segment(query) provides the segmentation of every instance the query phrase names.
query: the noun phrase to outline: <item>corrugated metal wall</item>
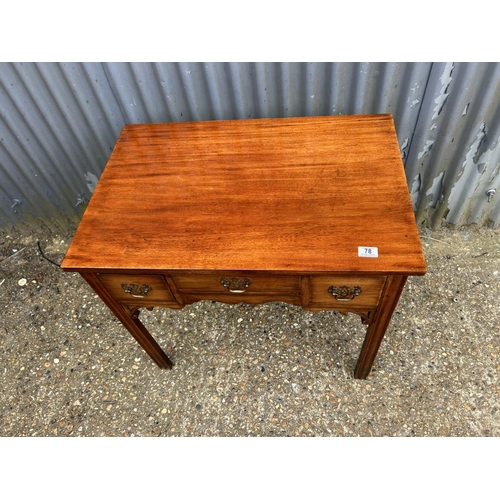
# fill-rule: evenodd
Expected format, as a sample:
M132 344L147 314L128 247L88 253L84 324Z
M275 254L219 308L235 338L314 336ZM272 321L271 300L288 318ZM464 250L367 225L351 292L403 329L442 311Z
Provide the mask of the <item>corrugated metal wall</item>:
M36 226L49 224L64 227L79 220L122 127L126 123L377 113L393 113L417 219L437 227L443 222L459 225L474 223L499 225L500 219L500 192L488 202L486 190L499 188L500 150L497 146L500 133L500 63L129 63L0 63L0 228L25 221Z
M406 170L418 221L427 218L436 227L443 221L456 225L476 223L482 225L493 222L496 226L500 221L500 147L497 147L500 136L500 63L434 63L432 68L412 143L406 162ZM489 200L485 192L493 188L499 192Z

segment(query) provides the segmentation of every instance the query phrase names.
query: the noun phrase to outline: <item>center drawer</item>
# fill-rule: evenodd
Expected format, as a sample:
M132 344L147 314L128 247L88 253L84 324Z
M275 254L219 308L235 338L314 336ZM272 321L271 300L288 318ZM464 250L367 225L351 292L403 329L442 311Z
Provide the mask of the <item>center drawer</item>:
M236 273L233 271L225 272L221 272L206 274L197 273L191 274L172 274L172 277L178 289L181 293L208 294L219 294L239 296L245 295L277 295L298 297L300 294L300 276L266 275L256 275L241 273Z

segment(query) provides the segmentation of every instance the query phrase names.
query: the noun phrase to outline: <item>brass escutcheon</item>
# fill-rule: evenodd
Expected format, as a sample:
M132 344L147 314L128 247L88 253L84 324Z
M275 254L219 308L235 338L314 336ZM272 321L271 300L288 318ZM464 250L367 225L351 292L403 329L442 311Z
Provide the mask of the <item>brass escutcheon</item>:
M152 289L149 285L146 284L140 285L136 283L126 284L125 283L121 285L125 293L129 293L136 298L145 298Z
M252 284L251 280L248 278L241 279L236 277L228 279L224 277L220 278L220 283L232 293L241 293L245 292L248 287Z
M347 286L339 286L341 287L329 286L328 291L336 300L341 301L351 301L362 292L361 287L357 286L352 288Z

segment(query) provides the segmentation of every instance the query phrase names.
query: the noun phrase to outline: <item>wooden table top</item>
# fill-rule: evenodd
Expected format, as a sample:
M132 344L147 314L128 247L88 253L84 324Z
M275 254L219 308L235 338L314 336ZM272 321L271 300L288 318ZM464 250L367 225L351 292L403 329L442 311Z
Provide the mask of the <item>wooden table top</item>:
M394 126L391 115L316 117L125 125L62 264L64 270L165 270L180 269L272 271L277 272L314 272L422 275L426 269ZM358 257L358 246L378 247L378 258Z

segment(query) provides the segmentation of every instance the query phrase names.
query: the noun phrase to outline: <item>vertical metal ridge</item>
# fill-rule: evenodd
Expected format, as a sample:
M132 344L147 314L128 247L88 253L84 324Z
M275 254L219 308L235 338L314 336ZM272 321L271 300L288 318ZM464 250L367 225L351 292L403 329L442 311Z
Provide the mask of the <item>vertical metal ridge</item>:
M16 96L11 101L14 113L12 119L4 121L5 129L12 137L12 142L9 141L12 146L9 150L14 155L17 174L23 174L27 179L26 185L29 189L28 193L32 196L40 196L43 189L45 196L49 193L50 180L47 170L47 163L55 161L47 149L44 142L40 140L32 124L32 119L17 120L18 124L13 123L15 118L23 117L24 111L20 108L19 101L22 96ZM12 71L17 78L18 84L22 86L21 91L27 100L32 97L16 65L12 65ZM31 208L28 200L21 195L25 190L20 187L18 196L21 201L18 212ZM43 124L47 124L44 115L35 104L34 112ZM67 184L63 184L61 191L63 197L67 191ZM50 216L51 212L44 211L40 215ZM44 207L57 208L49 204ZM57 206L58 200L51 200ZM32 171L32 176L26 170ZM37 66L32 66L35 71ZM32 138L32 143L28 144Z
M123 125L127 123L329 115L392 113L394 118L408 181L418 221L436 227L443 223L456 226L473 223L498 225L500 221L500 63L314 62L243 63L231 62L109 63L0 63L0 227L24 221L36 224L53 218L63 227L68 221L79 219ZM488 188L497 189L497 194L488 202L485 192ZM22 203L12 208L14 198Z
M500 124L497 104L500 100L500 63L434 63L415 133L415 139L407 164L410 190L421 177L421 185L418 192L416 211L417 219L437 228L444 222L455 226L480 222L498 224L498 217L493 214L499 201L495 196L488 204L484 187L486 183L485 174L490 176L491 187L498 186L499 178L495 170L500 152L500 148L496 148ZM489 170L479 174L478 163L483 153L491 147Z
M0 225L4 225L29 220L34 222L58 218L64 226L68 218L76 220L81 216L83 207L91 194L87 189L86 172L94 170L95 175L99 174L109 154L105 146L106 138L110 148L116 139L115 133L103 133L99 118L103 111L103 106L99 103L92 118L83 106L91 105L92 96L103 91L98 82L90 82L84 75L88 69L82 64L73 64L74 76L62 70L64 63L1 63L0 68L0 86L3 90L0 102L1 118L0 125L0 136L4 138L2 148L7 154L3 154L0 166L2 185L7 177L10 184L3 192L0 202ZM19 199L21 203L14 212L11 207L13 198ZM83 89L88 98L82 102L78 94Z
M408 151L407 155L408 154L412 147L414 135L415 135L415 132L422 108L423 107L419 105L413 129L411 133L408 137L408 143L407 147ZM429 69L423 90L422 95L425 96L428 86L434 63L430 63L430 65ZM410 179L407 180L410 181Z
M84 161L90 163L90 159L87 155L82 142L75 132L75 126L62 111L59 107L59 109L62 115L62 121L61 126L65 126L67 132L70 136L71 141L62 141L60 136L53 133L48 137L57 147L59 158L56 155L56 150L47 149L46 145L37 140L40 144L41 148L52 165L56 164L59 161L66 162L70 165L74 162L74 154L83 156ZM59 174L64 184L64 188L57 190L59 195L64 197L67 203L71 204L70 194L73 181L72 176L74 169L61 169ZM53 89L48 85L43 72L38 64L34 64L40 79L55 105L59 106L59 102L55 96ZM60 78L66 84L68 84L67 76L62 70L59 64L55 64L54 67L67 78ZM84 114L78 99L74 99L80 115ZM37 132L30 127L34 137L37 137ZM66 149L70 148L74 145L75 150L71 152ZM42 112L40 112L44 122L47 122ZM48 131L52 132L53 128L47 127ZM50 178L45 180L50 182ZM70 87L67 91L71 91Z

